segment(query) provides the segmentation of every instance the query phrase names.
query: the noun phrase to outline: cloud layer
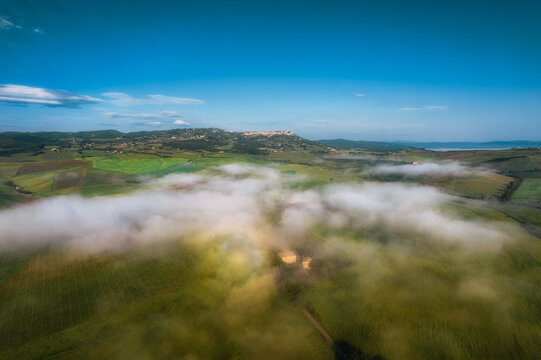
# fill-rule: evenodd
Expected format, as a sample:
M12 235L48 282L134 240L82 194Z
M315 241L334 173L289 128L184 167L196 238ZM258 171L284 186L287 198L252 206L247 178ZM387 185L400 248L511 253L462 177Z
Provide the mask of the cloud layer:
M106 98L109 103L120 106L147 105L152 105L175 104L179 105L192 104L202 104L205 102L199 99L187 98L175 97L158 94L154 94L139 98L133 97L128 94L121 92L108 92L101 95Z
M8 30L14 27L16 26L10 21L2 17L0 17L0 30Z
M0 84L0 102L12 104L32 104L56 107L77 107L84 104L107 103L125 107L130 106L137 105L192 104L204 104L203 100L188 98L172 97L159 94L155 94L142 98L135 98L125 93L119 92L112 92L101 94L106 99L77 94L64 90L59 90L13 84ZM0 27L7 28L13 26L13 24L0 17ZM178 117L177 114L171 111L162 111L161 116L175 115L171 117ZM133 118L143 114L124 114ZM43 32L37 28L32 31L39 34Z
M19 30L26 30L23 26L20 25L15 23L14 22L9 20L5 17L0 17L0 31ZM43 30L39 28L32 28L27 30L29 31L38 34L44 34Z
M6 84L0 86L0 102L15 104L34 104L58 107L77 107L81 105L98 103L102 101L101 99L95 98L85 95L81 95L63 90L57 90L26 86L22 85Z
M113 119L128 120L135 120L139 121L134 125L143 125L157 126L161 125L165 123L171 123L177 125L189 125L189 123L181 119L181 115L179 113L172 111L163 111L159 113L129 113L109 112L103 113L103 116L109 118Z
M231 234L260 234L269 231L278 231L283 235L265 246L273 246L291 241L313 226L333 230L344 230L362 233L364 237L377 239L384 231L387 241L395 242L422 241L457 244L466 248L497 248L510 237L501 225L457 219L443 213L438 208L451 198L432 188L399 184L384 184L376 183L341 185L330 185L319 191L291 191L275 169L234 164L221 167L208 174L174 174L148 182L148 189L123 196L88 198L69 196L46 199L0 211L0 250L30 245L52 245L93 252L97 251L120 250L193 235L209 238ZM278 220L269 224L270 218Z

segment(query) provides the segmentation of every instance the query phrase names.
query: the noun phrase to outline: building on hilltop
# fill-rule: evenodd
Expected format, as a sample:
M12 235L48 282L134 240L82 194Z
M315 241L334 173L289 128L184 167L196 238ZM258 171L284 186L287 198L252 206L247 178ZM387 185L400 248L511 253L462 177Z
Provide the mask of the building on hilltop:
M292 136L295 134L289 131L244 131L246 132L242 133L243 135L248 136L256 136L261 135L271 137L269 136L280 135L285 135Z

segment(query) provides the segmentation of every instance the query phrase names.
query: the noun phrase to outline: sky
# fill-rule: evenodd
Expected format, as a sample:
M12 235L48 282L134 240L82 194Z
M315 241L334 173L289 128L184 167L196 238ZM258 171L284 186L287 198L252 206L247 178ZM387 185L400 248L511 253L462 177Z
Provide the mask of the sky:
M208 0L146 1L0 0L0 131L73 131L107 129L133 131L187 127L213 127L229 130L288 130L310 139L344 138L354 140L401 141L452 141L541 140L541 1L362 1L281 1L216 1Z

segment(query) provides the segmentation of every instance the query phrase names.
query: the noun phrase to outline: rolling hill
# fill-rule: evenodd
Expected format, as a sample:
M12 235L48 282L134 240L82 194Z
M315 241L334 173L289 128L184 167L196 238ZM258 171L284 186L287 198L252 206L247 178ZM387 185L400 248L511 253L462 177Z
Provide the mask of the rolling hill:
M265 154L272 152L291 151L328 152L328 147L322 144L302 138L292 133L280 131L246 132L235 132L212 128L180 128L168 130L123 133L115 130L86 131L82 132L38 132L32 133L10 132L0 133L0 156L32 152L38 153L47 146L61 148L78 146L85 149L106 147L110 150L125 147L150 145L151 149L168 149L192 151L202 151L215 152L224 151L236 153Z
M387 142L367 141L359 141L340 139L325 139L317 141L320 143L337 149L350 150L358 150L378 152L387 152L400 151L410 149L415 147L413 146Z

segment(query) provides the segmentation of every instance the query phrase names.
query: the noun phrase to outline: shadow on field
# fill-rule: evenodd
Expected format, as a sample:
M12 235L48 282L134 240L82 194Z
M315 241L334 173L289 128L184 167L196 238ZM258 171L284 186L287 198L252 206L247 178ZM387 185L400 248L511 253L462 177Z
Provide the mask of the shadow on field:
M374 356L372 357L368 355L348 342L344 340L338 340L334 342L334 351L336 360L385 360L385 358L379 355Z

